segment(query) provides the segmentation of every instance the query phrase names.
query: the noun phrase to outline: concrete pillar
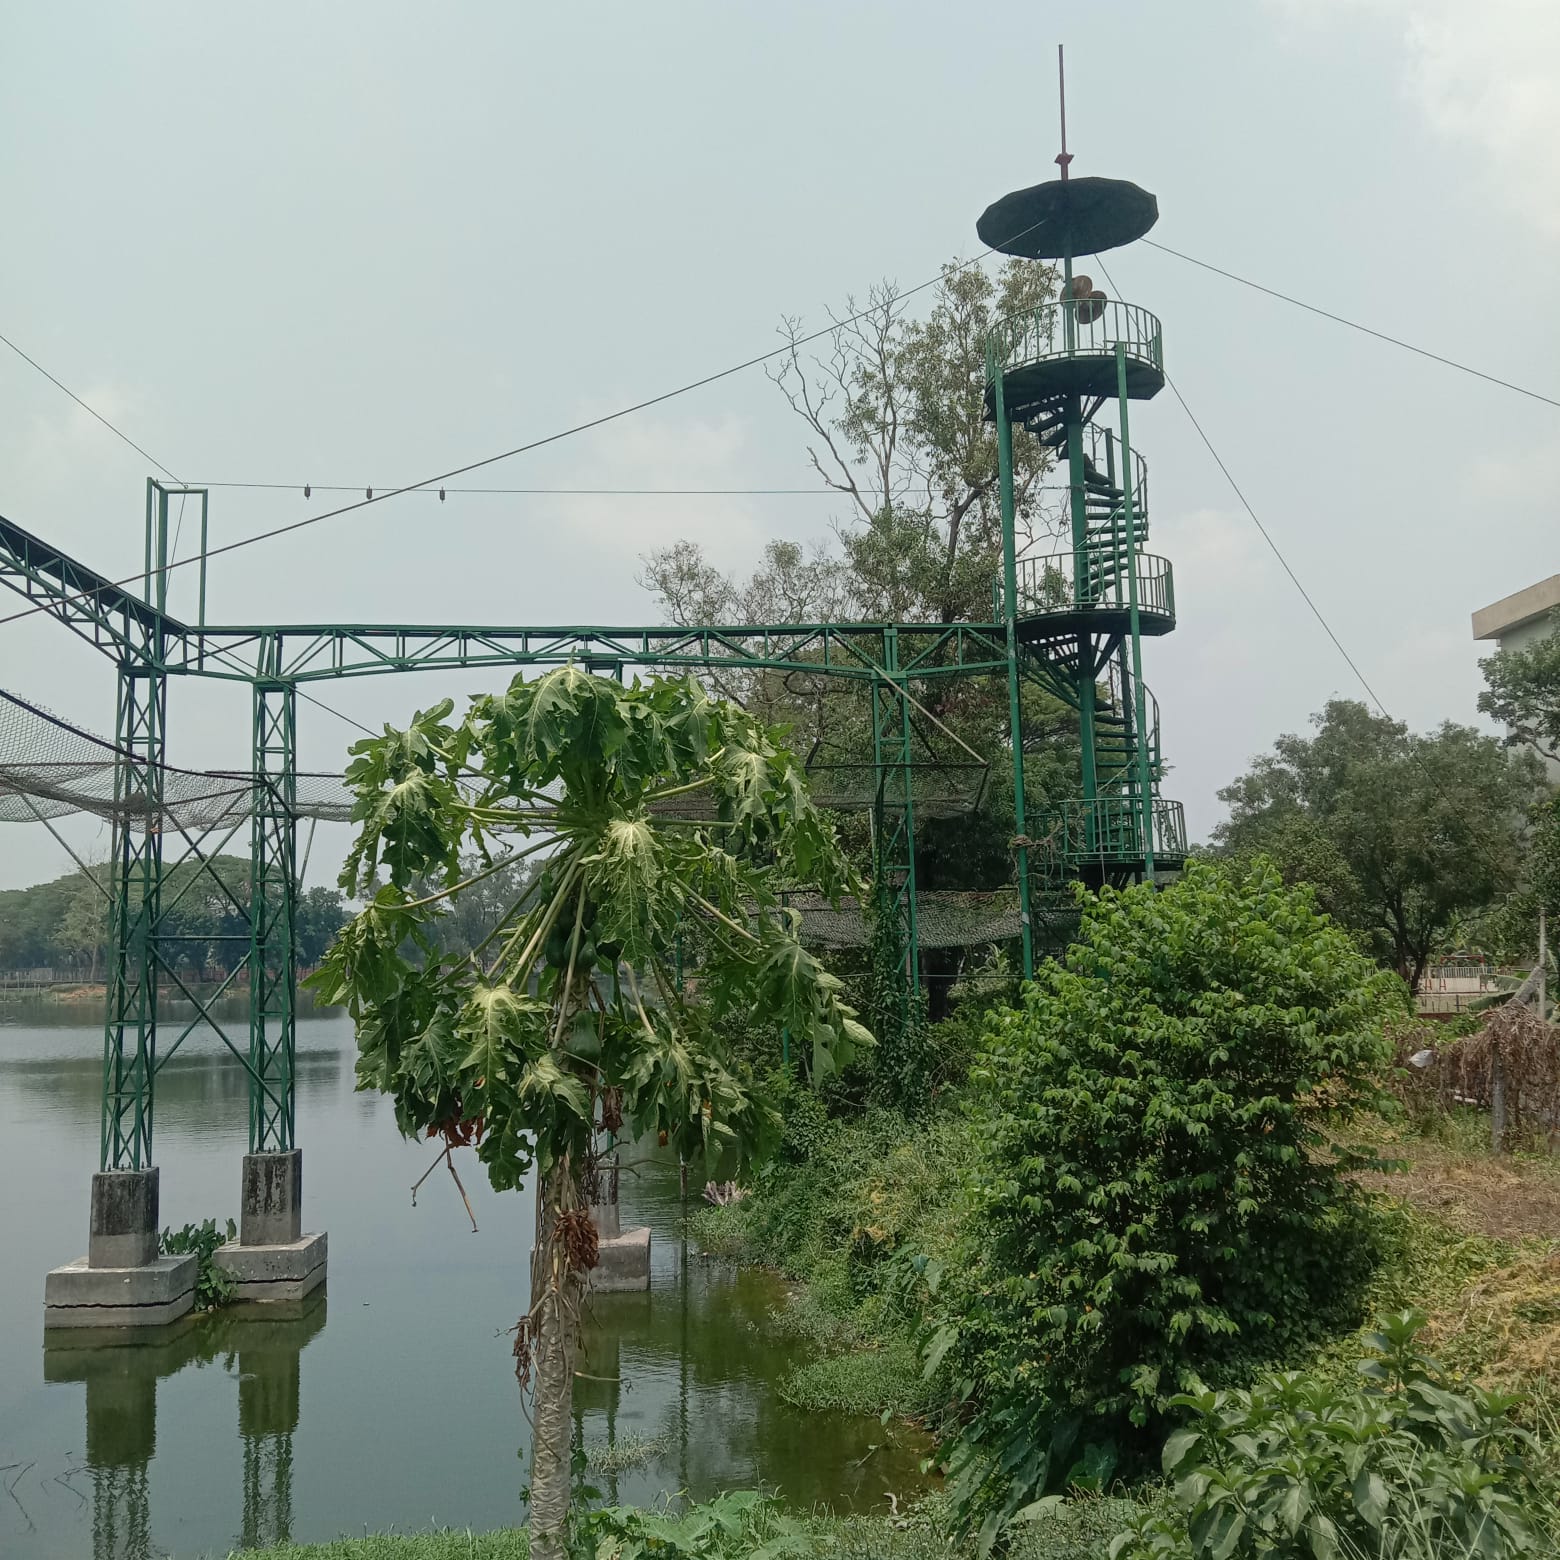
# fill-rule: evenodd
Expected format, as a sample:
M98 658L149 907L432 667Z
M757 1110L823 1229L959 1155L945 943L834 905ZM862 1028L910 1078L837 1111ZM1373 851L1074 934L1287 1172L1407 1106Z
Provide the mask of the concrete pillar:
M152 1167L139 1170L119 1170L96 1173L92 1176L87 1264L90 1268L130 1268L147 1266L157 1258L159 1205L159 1169Z
M299 1240L302 1232L301 1211L301 1148L288 1151L246 1154L243 1161L239 1244L245 1246L292 1244Z
M101 1172L92 1176L88 1254L47 1274L45 1284L45 1328L134 1328L160 1326L179 1320L192 1309L198 1263L195 1255L158 1256L159 1171L154 1168Z
M302 1229L302 1149L293 1150L247 1154L243 1161L239 1240L220 1247L214 1261L235 1281L235 1300L247 1302L299 1301L326 1281L327 1239L324 1233L305 1234Z
M602 1174L603 1202L590 1207L590 1215L598 1233L598 1265L589 1275L588 1286L591 1291L601 1293L645 1291L650 1287L650 1255L651 1231L646 1225L623 1232L618 1197L619 1175L616 1154Z

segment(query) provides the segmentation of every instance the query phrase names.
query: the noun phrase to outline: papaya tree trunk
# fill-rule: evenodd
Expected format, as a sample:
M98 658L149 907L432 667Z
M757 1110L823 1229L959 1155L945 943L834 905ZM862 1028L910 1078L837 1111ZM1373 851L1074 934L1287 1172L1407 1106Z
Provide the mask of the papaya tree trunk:
M566 1160L552 1168L539 1184L535 1242L532 1261L532 1308L536 1318L533 1375L533 1455L530 1516L531 1560L566 1560L571 1474L572 1395L578 1327L577 1278L570 1270L567 1253L559 1237L558 1215L577 1201L571 1167Z

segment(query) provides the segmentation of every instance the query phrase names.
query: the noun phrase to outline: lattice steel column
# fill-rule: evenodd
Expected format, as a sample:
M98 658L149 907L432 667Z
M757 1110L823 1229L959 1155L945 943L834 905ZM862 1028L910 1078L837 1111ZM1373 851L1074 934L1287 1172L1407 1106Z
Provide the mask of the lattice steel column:
M906 687L900 679L883 676L873 680L873 729L875 780L872 830L874 889L879 916L893 926L902 958L903 983L906 1001L920 989L918 912L914 834L913 733ZM892 674L899 669L897 630L891 626L884 631L885 669Z
M100 1166L101 1170L139 1170L152 1164L153 1100L156 1053L158 975L156 942L162 881L162 815L166 709L166 675L137 661L120 664L116 716L115 815L109 920L109 963L104 1055Z
M257 680L253 688L253 758L254 788L251 869L250 1028L250 1153L285 1153L295 1147L294 1059L295 1045L296 775L295 755L296 699L292 683Z

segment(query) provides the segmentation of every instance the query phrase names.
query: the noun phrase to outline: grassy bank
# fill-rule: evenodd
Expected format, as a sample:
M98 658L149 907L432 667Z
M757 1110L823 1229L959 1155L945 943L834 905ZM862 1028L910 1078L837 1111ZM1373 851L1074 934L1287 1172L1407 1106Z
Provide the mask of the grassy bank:
M834 1517L810 1515L776 1519L800 1546L777 1550L775 1554L836 1556L843 1560L962 1560L974 1551L952 1547L947 1536L947 1516L941 1502L934 1498L897 1517ZM417 1535L368 1536L315 1545L286 1545L237 1553L230 1560L524 1560L529 1553L526 1533L518 1528L481 1534L448 1531ZM1103 1560L1111 1538L1142 1508L1127 1500L1097 1498L1073 1501L1018 1533L1007 1560ZM753 1552L753 1538L742 1534L725 1543L717 1536L707 1548L669 1551L675 1556L696 1555L702 1560L747 1560Z
M875 1110L849 1120L829 1119L814 1099L800 1094L789 1107L782 1155L761 1172L751 1195L736 1204L698 1209L690 1217L691 1234L712 1255L775 1267L797 1283L788 1306L774 1325L805 1340L813 1357L782 1381L781 1396L803 1409L924 1417L937 1408L936 1392L922 1380L914 1337L920 1314L903 1288L904 1274L895 1257L947 1249L961 1216L964 1176L976 1143L968 1123L954 1110L917 1123L889 1110Z

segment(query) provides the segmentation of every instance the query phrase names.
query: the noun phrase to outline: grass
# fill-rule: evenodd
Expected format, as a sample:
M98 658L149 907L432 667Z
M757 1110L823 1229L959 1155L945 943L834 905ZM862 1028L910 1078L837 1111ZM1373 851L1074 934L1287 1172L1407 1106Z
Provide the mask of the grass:
M846 1560L971 1560L973 1549L954 1545L948 1537L946 1503L935 1495L897 1516L808 1516L798 1521L815 1554ZM288 1545L237 1553L229 1560L523 1560L529 1551L524 1530L512 1529L485 1534L445 1531L414 1535L387 1535L348 1539L317 1545ZM1015 1532L1007 1560L1105 1560L1111 1538L1123 1530L1144 1507L1136 1501L1090 1496L1076 1499ZM745 1560L738 1550L723 1553L723 1560Z
M599 1441L586 1441L584 1449L590 1468L595 1472L611 1475L645 1467L658 1459L670 1449L671 1441L667 1435L646 1435L634 1432L620 1433L613 1442Z
M926 1408L927 1392L912 1339L905 1333L887 1335L876 1347L821 1357L786 1374L778 1388L782 1399L806 1411L832 1411L875 1416L885 1412L902 1417L916 1416Z
M529 1553L528 1537L524 1529L503 1529L477 1535L465 1530L444 1530L420 1534L384 1534L340 1539L320 1544L300 1545L288 1544L259 1549L230 1552L229 1560L525 1560Z

